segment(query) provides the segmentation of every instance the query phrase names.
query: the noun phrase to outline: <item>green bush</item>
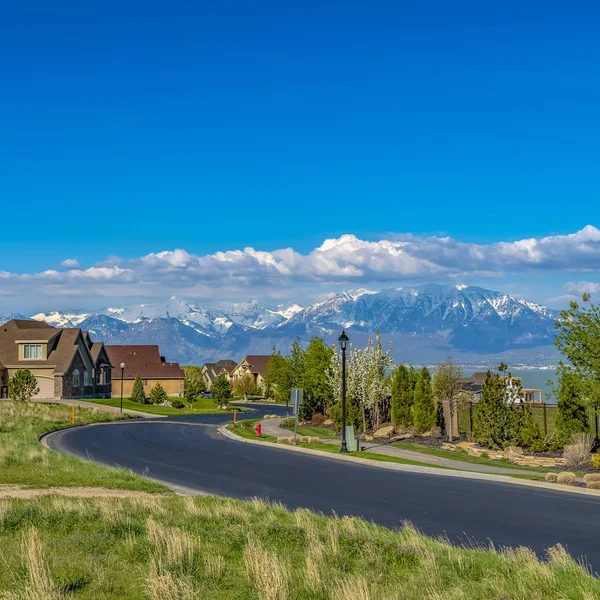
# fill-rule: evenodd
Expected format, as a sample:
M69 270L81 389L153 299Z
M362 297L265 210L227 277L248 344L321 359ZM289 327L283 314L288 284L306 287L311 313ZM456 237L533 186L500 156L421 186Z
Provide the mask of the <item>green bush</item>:
M346 407L346 424L354 426L355 430L358 430L362 428L362 414L360 408L354 404L347 402ZM342 423L342 409L341 402L332 405L329 409L329 417L333 420L336 427L336 430L341 431Z
M171 406L174 408L179 409L184 408L185 404L180 400L179 399L175 399L171 401Z

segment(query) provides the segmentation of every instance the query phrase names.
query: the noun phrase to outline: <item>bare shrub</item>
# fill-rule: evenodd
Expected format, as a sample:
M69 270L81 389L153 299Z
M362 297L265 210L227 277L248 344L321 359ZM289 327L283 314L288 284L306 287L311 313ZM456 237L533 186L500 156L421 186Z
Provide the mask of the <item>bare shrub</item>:
M289 443L289 438L287 437L277 437L276 443L281 444L285 444Z
M309 443L319 443L321 441L320 438L316 437L309 437Z
M441 427L437 426L434 426L430 431L431 437L434 438L438 439L442 437L442 431Z
M563 454L566 466L572 468L576 468L589 465L591 458L591 452L595 442L594 438L590 433L576 433L571 436L571 443L565 446Z
M600 474L596 473L589 473L591 474L586 474L583 478L586 483L593 482L600 482Z
M314 426L322 426L326 420L326 418L323 414L319 413L314 413L311 419L311 425Z
M600 481L588 481L587 484L587 488L590 489L596 490L600 490Z
M554 483L558 482L557 481L558 474L557 473L549 472L550 473L546 473L545 480L547 482Z
M557 475L557 483L559 484L570 485L575 481L576 477L574 473L570 472L563 472Z
M308 443L310 440L310 436L299 436L298 439L299 442L304 443Z

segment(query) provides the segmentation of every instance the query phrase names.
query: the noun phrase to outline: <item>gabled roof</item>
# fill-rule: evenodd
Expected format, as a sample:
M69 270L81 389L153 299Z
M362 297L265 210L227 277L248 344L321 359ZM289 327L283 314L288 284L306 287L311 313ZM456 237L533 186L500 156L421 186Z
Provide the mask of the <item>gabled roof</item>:
M269 361L271 359L271 355L246 355L242 361L241 360L238 366L240 366L245 362L248 366L248 371L252 373L256 373L264 376L266 373Z
M35 367L46 367L54 369L53 374L59 375L68 370L78 349L77 341L82 332L80 328L56 328L43 322L19 320L11 320L0 327L0 361L4 366ZM46 360L19 360L19 350L17 341L40 341L48 343L48 355Z
M162 361L158 345L104 345L105 349L109 358L112 367L116 372L113 379L121 379L120 364L125 362L124 379L134 379L138 374L145 379L182 379L185 375L178 363L174 363Z

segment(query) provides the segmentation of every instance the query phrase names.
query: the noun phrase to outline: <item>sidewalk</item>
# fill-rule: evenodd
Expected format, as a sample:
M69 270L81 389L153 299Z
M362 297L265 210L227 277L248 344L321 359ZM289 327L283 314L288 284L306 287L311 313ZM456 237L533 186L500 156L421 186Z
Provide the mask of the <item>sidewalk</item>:
M389 445L375 444L367 444L361 442L362 449L372 453L401 458L433 466L450 468L481 473L488 473L506 475L531 475L543 477L544 473L520 469L516 469L475 464L430 455L414 451L406 450ZM280 424L283 419L268 419L261 421L262 433L276 437L289 437L293 434L293 430L281 428ZM323 439L321 443L340 445L341 441Z

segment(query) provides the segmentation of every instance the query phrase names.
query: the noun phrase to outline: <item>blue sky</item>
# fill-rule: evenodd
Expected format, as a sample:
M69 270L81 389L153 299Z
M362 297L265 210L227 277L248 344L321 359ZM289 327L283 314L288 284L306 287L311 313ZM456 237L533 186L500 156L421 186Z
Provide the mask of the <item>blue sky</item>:
M362 241L445 238L494 249L493 243L573 235L588 225L599 226L600 42L597 33L600 6L594 2L415 2L184 2L20 3L4 7L0 30L0 199L2 208L0 308L79 306L168 294L175 272L188 282L176 290L193 297L212 296L235 280L242 293L279 298L296 293L291 278L304 293L316 297L330 290L365 285L380 287L422 280L415 271L392 268L376 276L337 273L297 274L292 260L279 280L244 279L257 265L227 265L226 276L170 264L163 279L135 271L145 256L181 249L198 258L249 247L272 254L288 247L306 258L327 240L350 234ZM545 301L566 294L570 283L597 282L600 257L582 266L577 260L522 265L484 264L475 269L425 272L428 281L461 278ZM116 267L136 272L129 277L86 270ZM51 287L40 285L38 274L56 269ZM377 258L363 247L358 269ZM596 240L584 256L600 251Z

